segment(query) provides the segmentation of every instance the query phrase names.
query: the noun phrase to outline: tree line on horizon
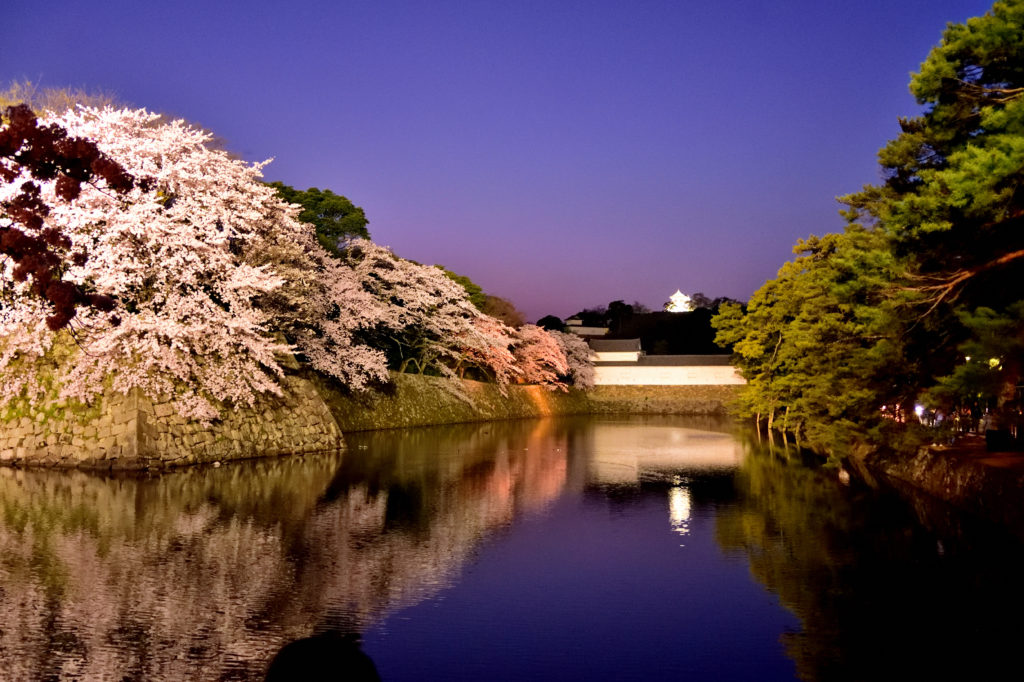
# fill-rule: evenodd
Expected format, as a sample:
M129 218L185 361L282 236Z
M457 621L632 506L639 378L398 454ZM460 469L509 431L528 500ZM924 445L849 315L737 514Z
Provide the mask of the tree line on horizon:
M901 133L878 152L883 181L840 198L847 225L843 232L810 237L797 243L794 257L744 305L724 305L714 321L718 342L732 347L740 370L749 382L742 396L742 410L768 427L788 432L840 455L864 441L910 448L927 436L913 427L922 409L952 430L968 429L987 411L1000 429L1014 430L1020 426L1020 387L1024 345L1024 88L1024 0L1002 0L983 16L947 26L942 38L910 80L910 90L924 110L919 116L899 119Z
M711 298L699 291L691 297L692 310L685 312L654 311L638 301L628 304L623 300L612 301L606 306L599 306L583 309L566 319L579 319L583 326L605 328L608 332L600 338L612 339L639 339L643 351L650 355L715 355L731 353L731 347L716 344L716 333L711 323L721 306L727 303L740 304L736 300L726 297ZM545 329L563 331L567 328L566 322L554 315L548 315L538 320L537 324Z

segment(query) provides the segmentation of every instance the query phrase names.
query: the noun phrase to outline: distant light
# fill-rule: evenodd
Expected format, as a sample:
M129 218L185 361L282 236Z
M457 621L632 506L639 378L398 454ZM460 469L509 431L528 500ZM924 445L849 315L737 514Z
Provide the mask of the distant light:
M925 410L924 406L919 404L915 406L914 411L916 415L920 418L923 414Z
M990 368L998 368L1000 364L1000 359L998 358L990 358L988 362Z
M665 307L666 311L675 313L682 312L691 312L694 308L691 297L682 293L679 289L670 297L670 301Z
M971 361L971 357L970 356L966 356L965 358L966 362L970 362Z

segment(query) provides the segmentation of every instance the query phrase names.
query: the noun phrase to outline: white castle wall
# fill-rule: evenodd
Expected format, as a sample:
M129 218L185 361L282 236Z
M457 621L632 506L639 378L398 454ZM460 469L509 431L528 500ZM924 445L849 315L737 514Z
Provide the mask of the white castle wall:
M591 357L594 362L637 362L640 354L639 351L634 350L632 351L593 351Z
M733 367L728 365L696 366L606 365L595 365L595 385L726 385L745 384L746 382Z

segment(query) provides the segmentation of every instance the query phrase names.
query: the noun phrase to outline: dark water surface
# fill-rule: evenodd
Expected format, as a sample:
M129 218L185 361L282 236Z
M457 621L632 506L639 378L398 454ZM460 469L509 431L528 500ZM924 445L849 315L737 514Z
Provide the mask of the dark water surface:
M1024 647L1024 554L1018 540L924 500L908 503L859 485L843 486L833 471L805 467L794 453L768 450L714 422L672 418L521 421L349 435L350 451L337 455L261 460L145 478L104 478L77 472L0 470L0 680L261 680L274 656L290 642L299 662L326 663L339 680L360 646L384 680L741 680L1021 679L1019 648Z

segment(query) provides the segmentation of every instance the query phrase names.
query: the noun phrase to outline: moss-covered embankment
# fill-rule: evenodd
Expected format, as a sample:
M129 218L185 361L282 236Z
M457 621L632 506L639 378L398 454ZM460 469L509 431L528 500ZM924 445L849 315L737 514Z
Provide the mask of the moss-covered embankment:
M330 387L325 381L312 378L342 431L360 431L468 422L585 414L684 414L693 415L724 414L727 403L735 397L736 386L601 386L589 391L550 391L540 386L509 386L503 395L494 384L406 374L392 374L393 385L387 390L345 393Z
M8 406L0 415L0 464L105 470L145 470L275 455L344 449L344 439L330 412L311 383L296 377L289 377L283 382L283 396L262 398L254 407L222 410L221 419L205 424L178 415L168 400L151 400L136 389L127 395L109 391L88 408L64 403Z
M108 470L156 469L207 462L340 449L345 448L343 432L575 414L720 414L735 394L735 386L609 386L590 391L552 392L538 386L510 386L504 394L494 384L405 374L392 374L393 384L385 390L348 393L315 376L289 376L283 398L262 400L255 408L225 409L220 420L206 425L180 418L167 402L153 401L135 392L129 395L108 394L88 409L75 410L59 404L7 410L0 414L0 464Z
M876 448L860 447L846 460L846 464L862 479L873 486L885 485L905 494L923 493L990 521L1006 526L1017 534L1024 536L1024 506L1020 503L1024 495L1024 457L1019 454L986 452L983 439L974 437L953 448L923 447L911 454Z

